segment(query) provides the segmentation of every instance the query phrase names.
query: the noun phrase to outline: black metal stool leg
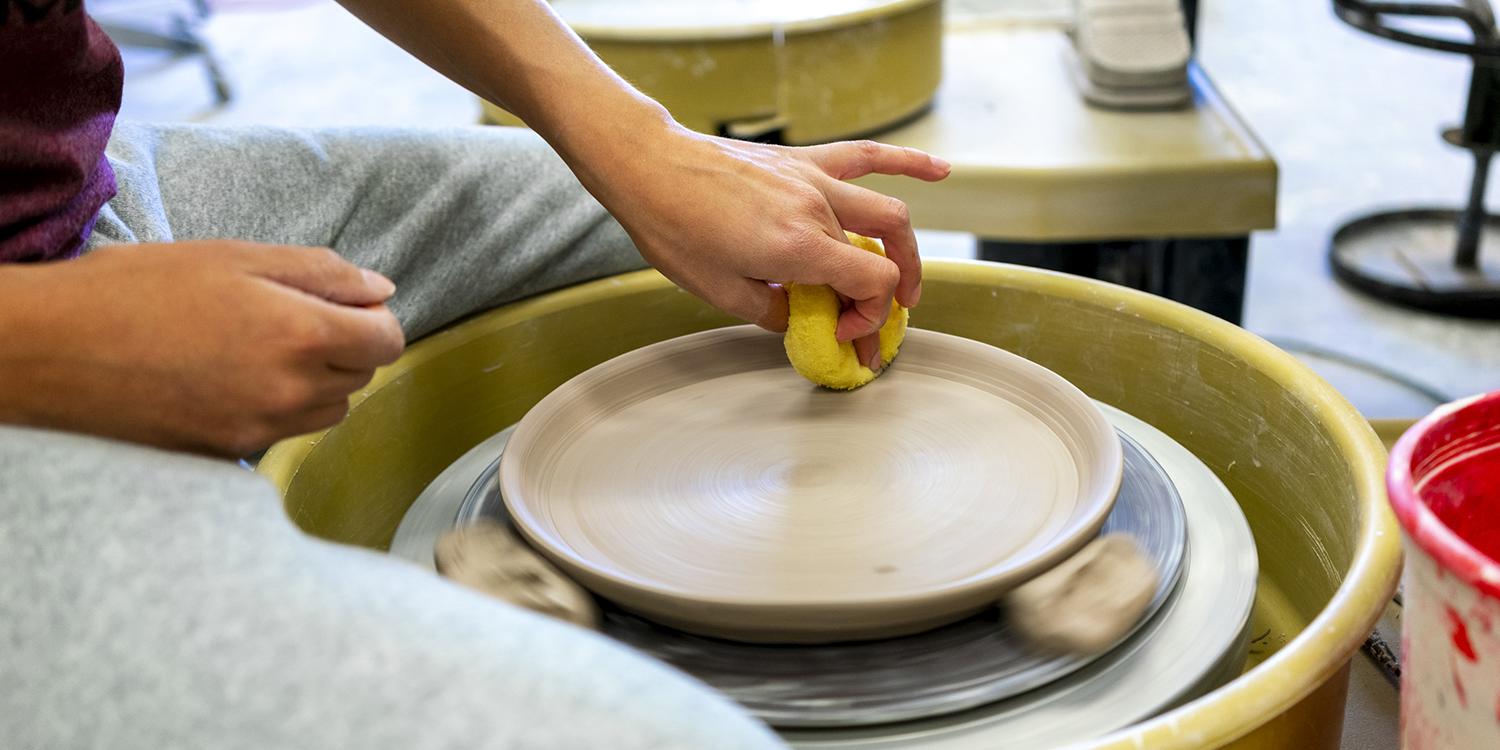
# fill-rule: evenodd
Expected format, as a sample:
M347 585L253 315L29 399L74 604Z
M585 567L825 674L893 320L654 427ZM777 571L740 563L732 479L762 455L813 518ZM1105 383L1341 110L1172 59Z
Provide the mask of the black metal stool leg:
M1462 270L1478 270L1478 254L1486 213L1484 200L1492 151L1482 148L1474 150L1475 164L1468 202L1459 222L1455 265Z
M101 21L101 27L119 46L166 50L176 55L197 55L202 56L216 105L226 105L232 97L232 90L220 64L210 47L198 32L198 27L211 11L206 0L194 0L192 8L195 16L190 18L181 14L173 14L168 21L169 27L164 31L145 25L136 25L105 19Z
M1336 277L1348 285L1385 301L1447 314L1500 319L1500 270L1482 267L1479 257L1485 244L1500 244L1500 220L1486 212L1485 199L1490 161L1500 142L1500 33L1487 0L1466 0L1462 3L1374 2L1367 0L1332 0L1337 16L1352 26L1380 37L1420 47L1470 56L1474 65L1462 126L1443 132L1446 142L1473 152L1474 166L1467 203L1461 209L1419 208L1376 213L1347 222L1334 233L1329 246L1329 260ZM1473 40L1424 35L1425 26L1392 20L1414 18L1445 19L1467 25Z

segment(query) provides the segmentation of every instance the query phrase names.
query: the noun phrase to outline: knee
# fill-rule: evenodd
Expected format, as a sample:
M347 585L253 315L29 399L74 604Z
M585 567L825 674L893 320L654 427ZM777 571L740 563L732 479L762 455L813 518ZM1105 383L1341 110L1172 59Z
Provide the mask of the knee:
M319 572L313 575L287 575L281 588L245 613L275 605L282 612L258 629L285 646L273 660L252 664L241 661L231 681L279 695L282 702L252 722L273 725L287 740L317 738L310 746L331 744L375 748L416 746L530 748L610 748L620 750L767 750L783 746L770 731L701 684L603 637L481 597L407 565L362 551L318 545L299 563ZM287 716L310 718L306 723L287 723Z

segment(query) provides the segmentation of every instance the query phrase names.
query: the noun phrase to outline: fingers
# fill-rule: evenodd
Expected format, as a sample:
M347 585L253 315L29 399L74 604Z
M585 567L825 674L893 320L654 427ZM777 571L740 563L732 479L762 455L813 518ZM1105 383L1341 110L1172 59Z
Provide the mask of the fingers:
M896 289L895 298L903 307L914 308L920 300L922 267L916 240L906 205L900 200L857 186L841 182L831 182L824 190L841 226L847 230L882 240L888 258L895 263L900 273L900 280Z
M765 301L761 317L753 321L757 325L771 332L781 333L787 331L789 312L789 304L786 291L781 285L762 282L755 280L749 280L752 286L757 287L756 294L763 296Z
M782 333L787 329L788 303L785 290L782 286L753 279L731 277L722 282L709 284L700 295L720 309L734 316L772 332Z
M314 365L310 371L297 377L298 385L288 386L291 393L298 394L295 399L281 402L281 413L274 418L269 428L270 440L313 432L333 426L347 416L350 396L368 383L373 375L373 369L349 370L323 365Z
M817 233L799 259L798 268L788 269L794 274L791 281L809 284L826 284L852 302L841 314L835 336L839 342L851 341L876 332L885 322L896 287L900 280L900 271L893 261L855 247L842 240Z
M314 432L331 427L343 420L348 414L348 403L346 398L313 407L297 415L288 421L286 432L290 435L296 435Z
M404 335L396 318L384 306L370 307L324 306L324 324L329 328L323 346L325 362L333 367L346 370L370 370L395 361L404 349Z
M881 369L879 332L853 340L858 362L879 374Z
M395 292L395 285L388 279L373 271L355 266L327 248L313 248L289 246L247 246L247 251L241 256L254 274L332 302L343 305L369 305L383 303Z
M405 339L398 320L384 305L351 306L310 298L305 294L268 279L261 282L268 291L280 298L279 314L273 326L283 347L307 367L358 371L369 370L395 361L404 349Z
M321 401L334 401L345 400L351 395L367 385L372 380L375 369L347 369L330 366L326 366L316 373L318 381L321 385L319 389Z
M802 152L829 175L839 180L850 180L872 173L909 176L927 181L941 180L949 174L951 167L946 161L915 149L867 141L840 142L803 148Z
M288 376L278 394L272 394L264 438L259 442L261 447L282 438L319 431L337 424L348 414L350 396L368 383L373 375L374 369L348 370L321 364L313 364L298 374Z

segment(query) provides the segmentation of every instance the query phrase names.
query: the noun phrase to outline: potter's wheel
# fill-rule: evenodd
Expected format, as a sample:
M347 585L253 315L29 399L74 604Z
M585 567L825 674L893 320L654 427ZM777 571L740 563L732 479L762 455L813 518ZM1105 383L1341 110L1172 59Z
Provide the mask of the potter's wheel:
M796 646L767 646L700 637L664 626L604 603L604 633L675 666L727 694L757 716L777 727L847 726L879 723L951 713L1017 695L1086 666L1094 657L1056 656L1030 650L997 608L958 622L912 635L869 642ZM1142 622L1157 611L1177 588L1186 546L1185 511L1164 470L1128 436L1121 436L1126 450L1125 478L1116 505L1101 533L1117 531L1133 535L1160 574L1161 581ZM470 489L458 514L458 526L488 518L510 524L494 477L498 462L492 463Z
M964 684L951 678L927 695L907 684L898 692L825 706L824 721L775 714L771 707L755 705L752 684L736 688L747 705L778 724L842 723L838 728L783 730L796 747L893 748L1051 747L1100 735L1141 720L1201 694L1238 674L1245 655L1246 629L1255 589L1256 563L1253 539L1234 499L1206 466L1161 432L1119 410L1103 407L1112 424L1122 433L1138 472L1142 456L1154 459L1178 493L1189 540L1176 590L1159 602L1161 609L1122 645L1090 664L1051 665L1049 674L1018 680L983 697L963 691ZM431 568L433 543L443 531L498 507L487 486L487 478L508 435L507 430L478 445L441 474L414 503L392 542L391 553ZM622 639L657 655L691 638L615 611L606 620ZM877 720L892 722L917 710L943 712L1002 696L1012 696L952 714L876 726L852 726ZM908 654L896 669L876 659L862 659L873 672L898 673L923 661ZM1168 538L1172 521L1154 515L1151 519ZM945 696L944 708L922 703L934 695ZM773 695L787 686L760 686ZM881 648L881 644L827 648ZM941 653L927 655L927 660L942 660ZM1135 503L1122 493L1125 508Z

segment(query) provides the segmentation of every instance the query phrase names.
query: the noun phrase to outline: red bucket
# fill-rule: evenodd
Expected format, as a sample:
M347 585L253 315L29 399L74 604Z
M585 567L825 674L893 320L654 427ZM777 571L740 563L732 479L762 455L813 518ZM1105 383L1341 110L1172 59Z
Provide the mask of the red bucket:
M1500 412L1500 391L1449 404L1435 411L1403 435L1390 456L1387 479L1390 502L1403 528L1405 545L1402 698L1402 747L1413 750L1500 748Z

